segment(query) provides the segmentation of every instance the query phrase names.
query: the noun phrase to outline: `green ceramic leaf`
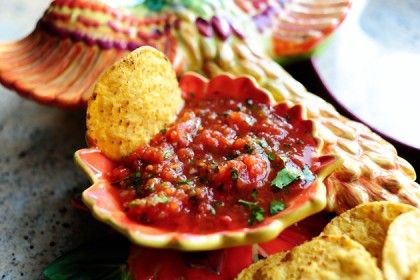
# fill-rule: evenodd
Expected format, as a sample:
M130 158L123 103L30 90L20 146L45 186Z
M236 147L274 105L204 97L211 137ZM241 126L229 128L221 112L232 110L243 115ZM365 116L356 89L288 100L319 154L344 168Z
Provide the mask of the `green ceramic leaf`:
M129 242L118 236L113 235L105 240L97 241L80 247L60 257L48 265L43 271L44 277L48 280L67 280L71 279L84 280L132 280L127 269L127 261L129 250Z

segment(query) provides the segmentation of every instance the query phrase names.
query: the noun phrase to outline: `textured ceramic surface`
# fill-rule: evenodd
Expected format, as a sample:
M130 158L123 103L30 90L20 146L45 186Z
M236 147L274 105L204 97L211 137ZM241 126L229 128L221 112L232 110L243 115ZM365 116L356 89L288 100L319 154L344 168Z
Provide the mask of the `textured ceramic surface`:
M247 52L259 59L262 56L282 61L302 56L309 56L338 26L347 14L351 0L337 0L325 1L311 0L303 2L292 0L285 1L265 0L199 0L134 1L137 5L125 5L116 1L107 1L116 4L111 7L100 1L86 0L56 0L50 5L32 33L20 41L0 44L0 83L23 95L43 103L64 107L83 107L92 93L94 82L106 67L128 52L144 45L153 46L165 53L178 73L189 71L199 71L210 76L216 67L237 74L250 74L257 77L261 75L262 68L251 59L243 59Z
M289 19L290 14L286 12L298 13L288 26L293 34L296 29L301 29L301 17L305 18L304 25L311 29L315 26L322 30L326 27L318 21L326 18L328 24L337 24L342 17L334 20L335 14L343 15L349 2L340 0L325 1L321 0L297 1L301 4L295 5L293 0L276 2L272 5L259 5L264 1L254 0L251 10L232 4L242 1L202 1L200 6L193 5L199 2L184 0L176 11L179 21L169 21L173 26L163 24L165 32L158 32L158 40L175 32L181 40L175 40L182 45L178 50L184 50L185 64L182 69L198 70L211 78L225 72L237 75L248 74L256 79L260 86L270 91L277 101L287 100L294 104L300 104L305 107L310 117L319 128L320 136L325 142L323 154L335 154L344 159L345 164L327 179L328 209L339 213L360 203L381 199L404 202L415 205L420 205L420 186L413 182L416 178L414 168L396 153L395 148L366 127L342 116L329 104L310 93L272 60L273 44L258 46L264 38L258 39L261 34L255 30L260 15L263 15L264 36L272 36L279 29L270 27L270 22L274 23L278 20L283 23ZM86 35L74 34L75 26L71 25L70 29L61 34L65 37L72 33L72 40L83 41L75 45L70 39L63 41L47 32L34 32L35 40L28 39L13 45L0 45L4 51L0 57L13 60L12 65L8 59L0 68L1 77L8 86L40 86L39 100L64 105L77 106L84 102L78 94L83 91L79 86L86 86L85 80L93 78L91 68L95 61L94 57L105 55L112 57L113 51L121 52L120 48L111 48L108 41L94 40L94 48L85 47ZM101 14L124 21L127 17L115 14L115 10L103 9L103 5L96 1L94 5L86 5L90 0L56 1L54 6L67 6L51 9L57 13L48 13L46 20L56 27L70 20L71 24L87 26L87 30L97 30L96 17L88 17L84 14L77 20L67 14L69 9L82 6L88 11L87 15L91 15L92 9ZM56 44L54 55L66 48L66 44L73 46L71 53L65 52L66 58L61 59L54 70L45 72L53 59L49 57L44 60L42 50L31 48L38 42L45 50ZM230 23L242 18L234 15L245 14L243 22L250 40L246 40ZM69 55L76 55L84 53L72 66L63 70L63 65L67 64ZM33 75L33 68L24 66L35 58L37 62L38 75ZM140 21L140 26L158 25L162 27L162 22L153 20L146 23ZM315 2L323 7L315 10L301 7ZM265 12L277 4L279 14L275 17L272 12ZM159 13L167 11L167 2L159 2L164 3ZM333 4L334 9L325 9L324 3ZM169 44L165 52L169 54L173 45ZM55 74L62 72L67 74L54 78ZM47 83L53 77L54 88ZM196 16L203 15L206 24ZM246 21L255 27L249 29ZM144 5L149 5L153 2L145 1ZM60 88L60 92L55 91L54 86ZM249 13L254 16L249 22ZM101 21L99 25L110 23ZM311 14L308 20L305 13ZM20 54L14 58L15 51ZM82 61L89 64L79 65ZM27 48L33 52L26 53ZM20 93L31 93L24 90ZM172 8L168 14L174 13Z
M420 152L420 131L417 127L420 116L420 90L418 84L418 78L420 71L420 1L414 0L398 1L394 0L355 1L352 12L335 37L330 47L330 51L321 54L315 62L321 76L338 102L360 119L378 131L390 137L415 148Z
M326 190L322 182L341 162L333 157L325 157L320 160L321 166L317 174L317 179L297 196L288 203L288 207L278 214L267 218L258 225L235 230L228 230L205 234L192 234L166 230L141 224L129 218L119 201L118 194L107 176L116 165L107 158L96 148L78 150L75 155L76 162L91 179L93 185L83 192L83 200L93 213L96 218L108 224L125 235L135 244L159 248L172 248L189 251L210 250L272 240L284 229L293 224L324 209L326 205ZM180 79L180 86L185 99L192 91L196 99L217 98L221 95L240 101L252 99L258 103L273 104L272 97L256 85L254 79L247 77L234 77L226 75L217 76L209 80L194 74L187 74ZM300 107L288 108L286 104L281 104L279 108L286 111L297 127L310 127L317 142L317 152L322 151L322 141L319 139L311 121L305 120L305 116Z
M42 268L58 256L86 240L90 240L109 228L102 227L91 218L71 209L69 201L74 192L83 190L89 183L74 167L72 154L76 149L85 147L84 134L84 113L68 113L25 101L12 92L0 87L0 143L2 147L0 151L0 279L40 279ZM327 116L336 116L333 110L316 98L318 107L314 107L311 114L330 137L330 147L346 157L351 163L356 161L349 149L356 147L355 154L366 153L363 161L358 161L355 169L343 169L342 175L349 174L358 178L360 170L366 171L373 170L372 175L382 174L382 177L373 177L373 189L381 191L378 186L384 185L415 189L415 185L407 187L410 183L407 174L415 175L409 166L396 156L393 148L356 123L352 123L319 117L320 114ZM11 1L0 1L0 40L8 40L21 38L31 30L49 1L45 0L30 1L26 0L15 0ZM301 100L297 95L308 97L310 95L278 67L282 80L286 80L287 88L282 87L278 98L289 97L295 102ZM387 160L381 166L372 160L381 160L378 154L372 153L363 146L366 142L375 147L383 148L384 152L379 153ZM355 187L360 190L371 187L356 180L351 183L344 184L342 188L349 189ZM336 49L333 44L328 51L332 53L325 61L325 65L334 65ZM359 130L366 136L359 142L351 142L355 145L345 147L354 134L359 137ZM367 75L370 71L370 67L360 67L360 75ZM325 74L338 81L340 71ZM331 186L340 185L334 177L331 181ZM379 24L387 19L375 17ZM339 148L335 143L345 144ZM389 199L399 199L396 195ZM395 163L396 167L387 167ZM416 166L418 172L420 167Z

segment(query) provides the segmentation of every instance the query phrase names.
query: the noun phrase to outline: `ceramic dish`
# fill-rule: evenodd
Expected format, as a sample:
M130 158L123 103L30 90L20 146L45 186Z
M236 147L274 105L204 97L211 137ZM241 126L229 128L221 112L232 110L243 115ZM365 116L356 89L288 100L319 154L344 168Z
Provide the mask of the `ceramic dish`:
M320 165L316 174L316 179L305 188L288 203L288 207L283 211L273 216L267 218L259 224L235 230L223 230L218 232L205 234L196 234L166 230L141 224L129 218L118 198L118 193L107 176L117 164L104 156L98 148L90 148L77 151L75 155L76 162L89 177L94 184L83 192L83 200L93 213L96 218L108 224L129 237L133 243L146 246L160 248L173 248L190 251L199 250L208 250L266 241L274 238L283 230L289 226L325 208L326 204L326 192L323 180L337 165L337 159L328 155L318 159ZM213 95L226 94L231 98L242 99L253 98L269 104L270 100L264 91L257 87L251 78L245 77L233 78L227 75L220 75L208 81L200 76L192 74L186 74L179 83L185 98L191 92L195 93L195 98L205 98ZM286 108L290 118L304 125L310 125L310 121L302 120L302 113L295 108L294 112ZM318 151L321 147L323 142L318 139ZM288 106L284 104L280 106Z
M133 1L129 4L116 1L77 0L71 1L55 0L48 8L32 33L22 40L0 44L0 82L21 94L42 103L68 108L85 107L87 101L92 94L93 85L103 70L130 51L145 45L153 46L166 54L179 74L188 71L198 71L210 74L215 64L233 74L234 70L225 69L226 65L223 60L219 60L218 53L223 53L223 57L243 67L239 74L255 74L255 67L251 59L241 60L242 56L248 45L253 45L252 50L261 50L257 57L263 55L283 62L293 59L310 56L340 24L346 16L351 4L351 0L315 1L243 1L224 0L212 1Z

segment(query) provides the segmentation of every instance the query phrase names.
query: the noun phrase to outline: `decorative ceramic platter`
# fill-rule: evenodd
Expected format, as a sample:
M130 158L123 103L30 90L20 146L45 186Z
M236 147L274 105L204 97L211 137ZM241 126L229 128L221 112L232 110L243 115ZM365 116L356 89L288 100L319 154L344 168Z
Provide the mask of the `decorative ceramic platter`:
M110 225L127 236L134 244L158 248L172 248L189 251L207 250L244 245L251 243L271 240L287 227L322 210L326 205L326 197L325 188L322 182L326 176L340 165L339 159L329 156L314 158L311 168L319 170L315 173L317 179L305 186L301 186L297 194L287 198L287 208L280 212L252 226L248 225L235 228L202 233L166 229L151 225L140 223L128 214L120 199L121 195L109 175L118 164L109 159L97 148L78 150L75 155L76 162L89 177L94 184L83 192L83 200L93 213L96 218ZM272 105L272 101L267 93L260 88L251 78L247 77L234 78L227 75L220 75L208 80L196 74L185 74L180 81L183 96L187 101L208 100L227 99L243 102L247 100L253 100L255 105L259 104ZM295 128L299 136L306 135L310 133L314 135L310 140L315 142L317 152L322 149L322 141L317 137L317 133L311 121L306 120L301 107L289 107L285 104L279 104L273 108L280 116L286 115ZM304 149L310 149L309 145ZM296 156L301 153L295 152ZM224 195L234 195L229 193Z
M58 0L51 3L31 34L19 41L0 43L0 80L3 85L15 90L22 95L43 103L68 108L84 107L92 92L93 85L103 70L125 54L143 45L152 45L166 54L179 74L189 70L203 72L210 76L222 71L239 74L248 73L261 78L267 66L258 62L260 56L267 56L282 62L309 56L317 50L325 40L339 25L345 17L351 5L351 0L315 1L248 1L244 0L232 1L132 1L128 4L112 1L77 0L71 1Z
M82 174L75 170L72 160L72 152L86 146L83 137L85 130L83 113L70 113L44 107L29 101L22 100L11 92L1 88L0 105L0 141L3 146L0 156L0 200L1 204L0 229L3 234L0 240L0 257L4 260L0 265L0 279L34 279L41 278L40 267L44 267L55 258L76 247L85 241L89 241L109 230L93 220L90 216L72 208L69 199L76 193L81 191L89 184ZM10 28L0 29L10 40L14 24L23 23L31 16L21 16L32 8L37 11L36 5L47 4L36 1L28 5L23 1L14 1L7 4L3 12L16 11L16 15L10 19ZM123 244L123 252L115 248L116 258L127 255L128 244L124 241L117 244ZM311 88L311 73L301 82ZM305 65L293 74L306 71L310 73ZM305 240L297 238L300 235L291 235L296 240ZM19 34L23 36L28 29ZM420 166L414 165L418 172ZM0 21L6 18L0 16ZM400 145L396 147L400 152Z

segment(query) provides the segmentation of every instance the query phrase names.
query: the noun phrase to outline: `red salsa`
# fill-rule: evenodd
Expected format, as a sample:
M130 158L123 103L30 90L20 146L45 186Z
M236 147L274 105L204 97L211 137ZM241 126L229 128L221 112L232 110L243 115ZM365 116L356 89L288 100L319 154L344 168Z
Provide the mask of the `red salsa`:
M142 146L125 159L110 173L110 179L119 192L122 204L129 217L139 223L156 227L184 232L205 233L242 228L260 223L267 217L279 213L288 207L288 201L296 196L314 180L313 169L317 143L313 136L311 123L289 115L290 110L281 105L275 106L254 103L250 100L243 102L222 98L215 100L190 100L180 113L176 122L153 138L149 145Z

